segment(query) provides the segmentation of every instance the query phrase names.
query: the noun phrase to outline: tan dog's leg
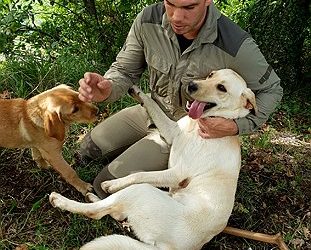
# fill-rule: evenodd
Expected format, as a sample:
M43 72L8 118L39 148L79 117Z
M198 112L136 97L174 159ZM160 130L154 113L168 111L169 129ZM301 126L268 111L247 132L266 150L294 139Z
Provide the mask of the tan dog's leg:
M51 166L50 165L42 156L39 150L35 148L31 148L32 157L35 162L36 160L37 165L41 168L47 169Z
M49 162L53 169L59 173L64 180L73 186L80 192L84 195L89 192L92 191L92 185L89 183L87 183L80 179L76 172L63 158L61 154L61 151L57 152L49 152L45 150L41 149L40 150L40 151L44 159Z

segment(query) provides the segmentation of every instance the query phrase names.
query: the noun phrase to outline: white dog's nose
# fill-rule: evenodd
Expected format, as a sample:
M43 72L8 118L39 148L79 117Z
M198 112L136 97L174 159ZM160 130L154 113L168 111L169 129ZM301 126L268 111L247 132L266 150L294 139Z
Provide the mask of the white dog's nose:
M187 89L189 94L190 94L198 90L198 88L197 84L192 81L188 84L188 85Z

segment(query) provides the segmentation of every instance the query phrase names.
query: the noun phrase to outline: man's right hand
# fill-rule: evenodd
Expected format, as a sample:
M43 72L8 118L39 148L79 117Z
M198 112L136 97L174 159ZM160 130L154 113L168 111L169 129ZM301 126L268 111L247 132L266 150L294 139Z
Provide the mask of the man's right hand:
M109 97L111 93L112 89L112 81L110 80L105 79L104 77L99 74L90 72L86 72L83 78L79 80L79 84L80 86L78 90L79 92L79 99L85 102L99 102L103 101Z

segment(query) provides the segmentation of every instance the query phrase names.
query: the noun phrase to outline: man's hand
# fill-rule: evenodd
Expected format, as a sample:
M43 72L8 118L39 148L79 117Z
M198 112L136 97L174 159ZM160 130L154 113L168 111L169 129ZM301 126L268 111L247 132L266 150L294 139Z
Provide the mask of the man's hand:
M106 79L102 76L101 75L96 73L87 72L84 74L84 78L80 79L79 82L80 87L79 88L79 99L85 102L99 102L103 101L108 98L111 93L112 89L112 83L111 81Z
M238 127L234 120L224 118L220 117L210 117L205 119L201 117L198 121L198 123L200 128L198 132L201 137L206 139L211 138L221 138L221 137L237 135L238 133Z

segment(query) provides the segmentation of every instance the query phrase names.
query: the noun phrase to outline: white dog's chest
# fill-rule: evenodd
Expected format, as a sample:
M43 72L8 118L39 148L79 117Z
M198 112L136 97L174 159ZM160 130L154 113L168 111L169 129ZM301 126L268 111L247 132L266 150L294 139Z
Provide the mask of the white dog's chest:
M198 135L197 126L195 126L190 130L182 126L182 132L174 138L170 153L169 168L176 167L180 169L182 175L184 174L189 176L203 173L216 168L235 172L239 170L240 166L240 146L238 137L226 137L218 139L203 139Z

